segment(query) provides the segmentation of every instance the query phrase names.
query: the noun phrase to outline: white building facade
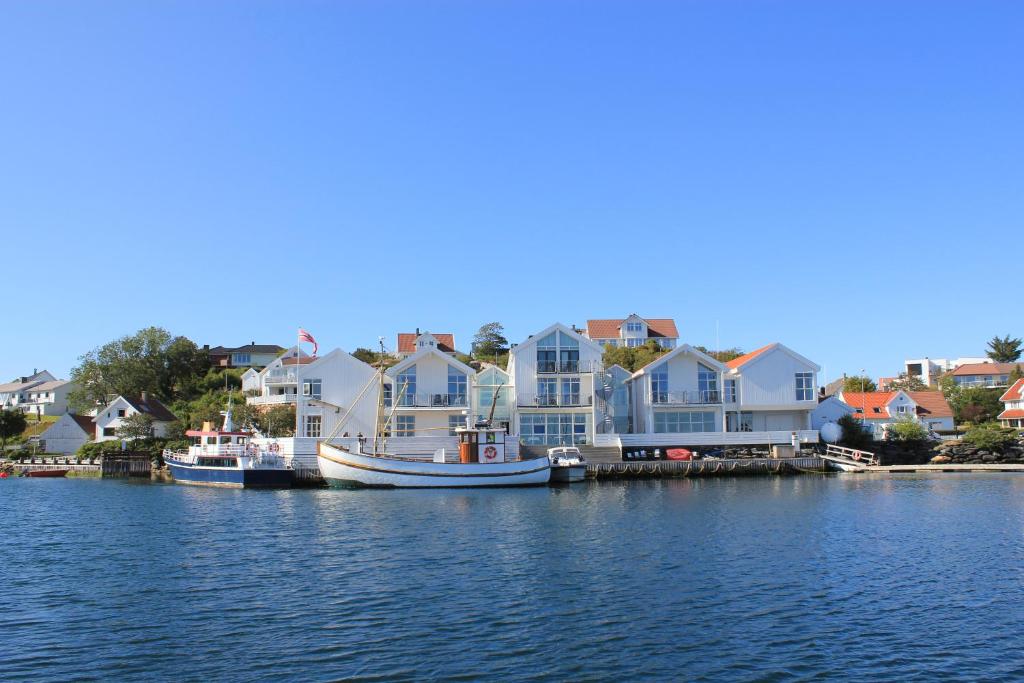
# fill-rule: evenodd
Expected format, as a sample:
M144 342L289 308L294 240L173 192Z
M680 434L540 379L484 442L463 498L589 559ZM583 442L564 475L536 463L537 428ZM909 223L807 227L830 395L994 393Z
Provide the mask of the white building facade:
M148 415L152 418L153 424L151 436L159 438L166 436L168 426L177 418L158 400L143 393L138 399L121 396L117 397L107 405L97 409L97 413L93 420L95 424L95 441L109 441L121 439L117 434L118 429L124 424L125 418L141 413Z
M455 429L465 426L472 407L475 370L429 343L386 370L387 378L384 390L384 405L388 412L388 432L398 437L455 435Z
M602 346L608 345L615 346L636 347L645 345L649 340L653 340L663 348L674 349L678 341L678 331L674 320L665 318L659 319L644 319L634 313L623 319L589 319L583 335Z

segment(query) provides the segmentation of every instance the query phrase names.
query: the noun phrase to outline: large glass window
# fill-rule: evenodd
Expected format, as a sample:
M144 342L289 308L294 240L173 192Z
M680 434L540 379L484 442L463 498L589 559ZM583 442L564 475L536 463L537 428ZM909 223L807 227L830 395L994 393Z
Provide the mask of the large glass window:
M726 412L726 429L730 432L753 432L753 416L751 412Z
M575 406L580 405L581 400L580 391L580 378L563 378L561 382L561 405L570 406Z
M311 397L316 399L320 399L322 395L322 381L319 379L309 379L303 381L303 395Z
M305 415L305 425L304 432L306 437L320 438L321 434L321 429L322 419L320 415Z
M537 346L537 373L554 373L557 369L557 352L556 335L553 333L538 341Z
M719 399L718 384L718 372L698 363L698 388L701 402L717 402Z
M392 396L393 386L389 383L385 383L383 386L383 403L384 407L392 407Z
M732 379L728 379L724 381L724 401L727 403L734 403L737 401L736 380Z
M643 323L639 322L626 322L626 328L627 332L636 333L643 333Z
M451 415L448 417L449 433L450 436L456 436L457 434L456 430L466 426L466 417L462 415Z
M416 366L413 365L401 371L397 376L397 384L400 395L399 405L403 405L410 406L415 405L416 387Z
M796 401L809 401L814 399L813 377L813 373L796 373L795 377L796 385Z
M249 365L251 362L251 355L248 353L234 353L233 356L233 364L237 366L244 365Z
M656 412L654 416L654 432L659 433L684 433L716 431L715 418L715 412Z
M663 364L655 368L651 373L651 403L668 403L668 381L667 364Z
M626 346L634 348L643 346L646 342L646 340L642 338L626 338Z
M561 413L550 413L548 414L524 414L520 416L520 434L522 442L529 445L578 445L587 443L587 416L583 414Z
M411 415L399 415L395 417L395 436L400 437L411 437L415 436L415 416Z
M537 405L546 406L552 406L557 405L557 380L553 378L539 378L537 381Z
M467 376L450 365L448 371L448 405L458 406L462 406L466 405L467 389Z

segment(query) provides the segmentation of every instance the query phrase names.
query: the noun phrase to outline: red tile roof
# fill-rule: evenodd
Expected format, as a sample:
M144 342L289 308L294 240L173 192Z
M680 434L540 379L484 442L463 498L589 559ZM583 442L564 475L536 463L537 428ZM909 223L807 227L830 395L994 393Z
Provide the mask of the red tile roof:
M1011 419L1024 418L1024 409L1012 409L1004 411L999 415L997 419Z
M416 333L398 333L397 338L397 352L402 353L411 354L416 352L415 342L418 336ZM455 344L453 334L447 333L429 333L438 340L438 350L448 353L455 353Z
M596 319L587 321L587 335L591 340L620 338L619 330L626 319ZM678 338L678 332L674 319L642 319L648 324L648 338L664 337L669 338Z
M975 363L965 364L958 367L951 373L955 376L972 375L996 375L1009 374L1019 363L1024 370L1024 363L1012 362L1014 363Z
M846 404L859 411L863 408L863 413L856 413L857 418L862 415L868 419L881 419L891 417L887 405L897 393L895 392L843 392L842 399Z
M1000 401L1006 402L1013 401L1024 400L1024 378L1020 378L1000 397Z
M304 356L297 358L293 356L282 360L282 365L303 365L311 363L319 359L318 357L308 356Z
M914 392L907 392L910 397L918 404L918 414L936 417L953 417L953 412L945 397L941 391L918 391Z
M757 357L763 353L769 350L777 345L777 343L772 343L731 360L726 363L727 367L734 369L738 368Z

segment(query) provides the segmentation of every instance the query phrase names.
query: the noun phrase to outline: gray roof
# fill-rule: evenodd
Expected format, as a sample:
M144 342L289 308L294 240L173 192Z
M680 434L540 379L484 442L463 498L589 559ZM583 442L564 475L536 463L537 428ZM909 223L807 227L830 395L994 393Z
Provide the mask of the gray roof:
M148 415L157 421L168 422L172 422L178 419L164 404L154 397L147 396L145 400L139 397L133 397L123 396L121 397L139 412Z

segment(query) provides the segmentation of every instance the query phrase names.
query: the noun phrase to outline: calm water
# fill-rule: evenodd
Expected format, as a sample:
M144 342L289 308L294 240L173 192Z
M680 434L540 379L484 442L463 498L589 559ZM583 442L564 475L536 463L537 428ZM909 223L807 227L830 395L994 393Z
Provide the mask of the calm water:
M628 680L646 679L771 680L841 677L878 680L1003 679L1024 677L1024 476L974 475L888 478L849 475L591 484L559 489L457 492L233 491L94 480L0 480L0 517L5 525L0 557L4 589L0 611L0 679L203 680L301 679Z

